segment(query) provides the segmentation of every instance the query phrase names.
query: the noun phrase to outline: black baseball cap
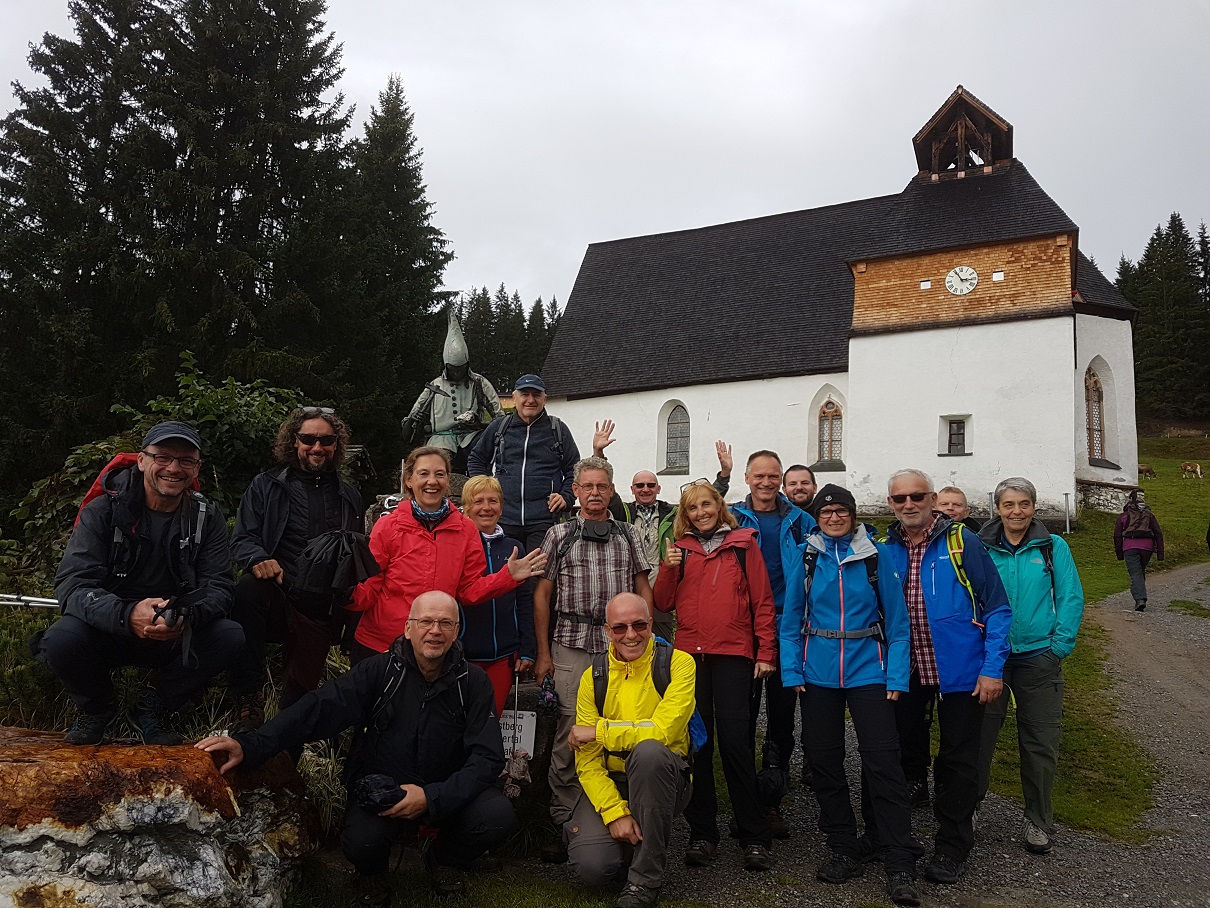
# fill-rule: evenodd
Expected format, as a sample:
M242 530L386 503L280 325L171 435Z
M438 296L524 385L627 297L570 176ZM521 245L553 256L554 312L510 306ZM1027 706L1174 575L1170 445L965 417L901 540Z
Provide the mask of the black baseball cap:
M187 442L201 452L202 446L200 435L194 428L184 423L176 421L166 421L153 426L144 436L141 447L146 448L152 445L156 445L172 439L179 439Z

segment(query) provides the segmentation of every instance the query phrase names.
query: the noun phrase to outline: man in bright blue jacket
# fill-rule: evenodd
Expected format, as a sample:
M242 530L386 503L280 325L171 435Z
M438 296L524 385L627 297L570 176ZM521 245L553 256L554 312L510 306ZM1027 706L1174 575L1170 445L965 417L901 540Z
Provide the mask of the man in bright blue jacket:
M1009 640L1011 651L1004 668L1005 692L988 706L985 715L980 764L980 799L986 793L994 751L1007 708L1009 691L1015 697L1021 779L1025 809L1024 847L1033 854L1050 853L1054 831L1051 795L1057 766L1057 754L1062 718L1063 684L1062 661L1073 651L1083 614L1085 596L1070 550L1063 538L1051 534L1035 516L1036 488L1026 478L1014 477L1001 481L995 489L996 514L979 533L1002 579L1013 610Z
M759 544L770 578L779 628L785 600L787 575L801 560L799 546L818 526L814 518L781 496L782 468L779 456L771 450L759 450L749 456L744 474L750 492L743 501L728 506L741 526L757 530ZM791 754L794 746L794 715L797 696L792 688L783 687L779 671L762 681L754 681L750 708L750 733L755 751L755 738L763 685L766 695L766 744L762 759L763 767L774 766L788 772ZM774 833L779 838L788 838L789 832L775 803L770 818Z
M903 585L911 627L911 671L908 689L895 704L904 774L913 791L927 793L931 716L936 709L940 728L940 745L934 768L936 832L934 853L923 874L933 883L955 883L962 876L973 844L973 814L977 806L979 753L986 704L1000 696L1012 614L998 571L975 534L936 509L936 494L928 474L907 468L890 476L887 501L896 516L887 533L887 550ZM877 844L877 830L866 822L872 845Z

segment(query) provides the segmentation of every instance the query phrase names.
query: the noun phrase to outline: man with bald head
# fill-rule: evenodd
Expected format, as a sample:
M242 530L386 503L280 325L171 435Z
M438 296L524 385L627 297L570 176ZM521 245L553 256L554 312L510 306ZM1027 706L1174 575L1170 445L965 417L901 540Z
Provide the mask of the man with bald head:
M582 790L565 827L570 862L584 885L597 886L626 881L616 903L617 908L650 908L657 903L667 863L667 845L675 816L683 810L691 795L689 721L695 706L695 663L690 655L653 639L650 604L634 593L621 593L608 602L605 613L609 650L598 655L579 681L575 723L568 736Z
M465 660L458 640L459 614L456 600L442 591L429 591L414 599L404 635L396 639L387 653L374 655L305 696L255 732L205 738L196 747L226 758L220 768L224 773L242 762L254 768L281 751L300 748L306 742L331 738L350 726L357 729L346 772L351 786L341 838L342 851L355 868L355 886L362 905L389 905L388 873L390 850L395 841L423 824L441 831L425 858L435 891L446 896L465 892L464 870L499 868L485 853L503 841L515 818L510 803L494 784L504 766L503 746L490 681L481 668ZM370 791L377 791L380 800L367 800Z

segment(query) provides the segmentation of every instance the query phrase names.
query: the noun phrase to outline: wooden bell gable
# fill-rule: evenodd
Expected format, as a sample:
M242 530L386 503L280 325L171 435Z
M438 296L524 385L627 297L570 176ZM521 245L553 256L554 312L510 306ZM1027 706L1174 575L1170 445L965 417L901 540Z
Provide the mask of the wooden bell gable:
M1009 123L959 85L954 92L912 140L921 177L937 180L947 176L958 177L991 171L995 164L1008 164L1013 158L1013 128Z

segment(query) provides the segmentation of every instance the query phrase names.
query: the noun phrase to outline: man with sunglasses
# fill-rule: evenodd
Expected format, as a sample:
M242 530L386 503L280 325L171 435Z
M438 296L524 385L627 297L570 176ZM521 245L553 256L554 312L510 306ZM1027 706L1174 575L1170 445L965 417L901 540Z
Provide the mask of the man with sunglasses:
M201 460L201 439L193 427L175 421L159 423L147 432L134 465L108 470L101 476L102 493L82 507L55 578L55 592L62 614L35 645L40 659L51 666L80 711L65 739L68 744L99 745L118 710L110 672L127 665L154 669L153 689L140 694L127 715L148 745L180 745L183 737L169 728L174 713L229 664L244 642L240 627L226 617L231 605L233 584L226 521L216 506L195 491Z
M348 595L307 593L295 589L301 555L311 540L330 530L364 531L363 505L358 490L338 475L350 437L346 424L330 408L306 407L295 409L280 427L273 448L275 466L253 478L240 503L231 545L233 559L243 573L236 587L232 616L244 629L247 643L229 673L229 688L235 703L235 730L253 730L263 722L266 643L271 640L286 643L282 707L289 706L320 683L329 647L339 641L349 615L343 607Z
M989 554L974 533L935 508L937 499L930 476L918 470L903 469L890 476L887 501L897 518L888 529L887 541L895 572L902 577L910 622L910 687L895 704L903 770L915 807L928 802L927 778L930 759L930 726L935 709L939 720L940 745L934 766L934 814L938 823L933 855L923 874L933 883L953 884L963 875L974 840L973 817L978 797L978 763L985 705L1000 695L1012 615L1004 587ZM863 792L863 808L869 840L862 853L877 854L878 834Z
M441 896L462 895L466 889L465 872L500 870L500 863L485 853L503 842L514 822L514 808L495 783L504 766L503 744L490 681L484 670L466 660L458 638L459 614L456 599L442 591L427 591L414 598L405 631L386 652L364 659L343 675L310 692L255 731L205 738L195 746L220 758L222 773L244 762L253 769L283 750L296 751L306 742L334 738L347 728L356 729L343 774L350 787L340 839L341 849L354 868L353 886L359 906L390 905L390 858L393 845L402 837L416 834L422 825L438 832L422 851L432 887Z
M575 754L575 766L582 788L565 828L570 861L582 884L595 887L626 881L616 904L617 908L650 908L657 903L667 864L667 848L674 818L683 811L691 796L689 721L695 707L695 662L688 653L672 649L665 689L661 692L655 679L656 644L652 632L650 603L634 593L622 593L605 606L605 627L610 646L580 677L576 693L575 720L566 741ZM602 682L604 696L597 694Z

